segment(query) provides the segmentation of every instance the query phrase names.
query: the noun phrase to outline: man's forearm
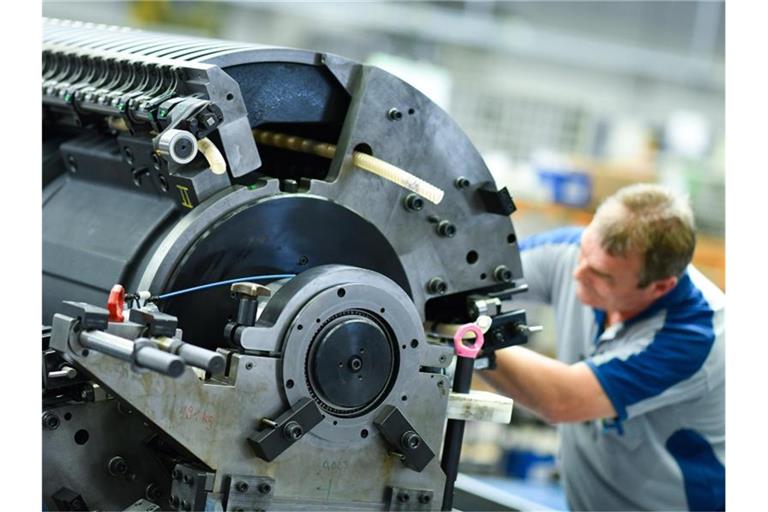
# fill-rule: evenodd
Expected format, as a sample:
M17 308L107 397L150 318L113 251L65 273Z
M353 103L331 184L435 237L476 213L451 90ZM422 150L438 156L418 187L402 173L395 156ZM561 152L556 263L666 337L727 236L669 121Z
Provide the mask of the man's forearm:
M613 408L593 374L584 364L569 365L541 355L531 350L521 347L512 347L496 353L497 370L483 371L479 374L497 389L551 422L578 421L599 417L609 417L614 414Z

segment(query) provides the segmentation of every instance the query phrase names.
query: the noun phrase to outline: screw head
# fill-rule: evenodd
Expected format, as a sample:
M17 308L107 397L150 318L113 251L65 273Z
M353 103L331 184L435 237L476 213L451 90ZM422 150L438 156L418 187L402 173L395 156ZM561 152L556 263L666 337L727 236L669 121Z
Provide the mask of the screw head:
M454 182L455 186L459 189L463 189L469 187L470 183L470 182L467 178L462 176L463 177L458 177Z
M404 491L400 491L397 496L398 501L402 503L406 503L411 500L410 499L410 495L406 492Z
M270 493L272 490L272 488L270 484L266 482L262 482L258 487L258 491L262 494L266 495Z
M304 433L303 429L299 423L295 421L290 421L283 427L283 432L286 438L293 441L296 441L302 437Z
M120 456L114 456L109 460L108 465L108 471L111 475L116 476L120 476L126 474L128 470L128 465L124 458Z
M238 492L242 493L246 493L249 489L249 485L244 481L239 481L235 484L235 488Z
M60 420L58 416L54 413L49 411L45 411L42 416L43 428L47 430L53 430L57 429L60 425Z
M407 210L414 211L419 211L423 209L424 205L424 200L418 195L413 193L408 195L404 198L404 205Z
M456 233L456 227L450 221L444 220L439 222L436 228L439 235L445 237L452 238Z
M438 294L443 295L447 290L447 285L442 279L438 277L434 277L428 282L427 287L428 292L432 294Z
M408 449L413 450L417 449L421 443L421 439L419 435L415 432L411 430L407 430L401 437L401 444L404 448Z
M402 112L401 112L396 108L392 108L388 111L387 115L390 120L398 120L402 118Z
M245 369L247 370L251 370L254 366L253 362L250 362L250 361L245 364Z
M418 498L419 503L423 504L427 504L431 502L431 496L427 494L420 494Z
M498 281L503 282L508 282L512 280L512 272L504 265L499 265L494 271L494 276Z

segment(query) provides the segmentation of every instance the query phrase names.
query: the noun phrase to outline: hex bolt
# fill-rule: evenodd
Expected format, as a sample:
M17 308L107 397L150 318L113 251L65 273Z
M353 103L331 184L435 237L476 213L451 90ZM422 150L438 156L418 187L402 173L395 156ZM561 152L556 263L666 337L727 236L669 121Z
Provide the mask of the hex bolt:
M467 178L462 176L463 177L458 177L454 182L455 187L459 189L462 189L466 188L470 186L470 182Z
M126 461L123 457L119 456L114 456L109 460L108 465L108 472L113 476L121 476L125 475L128 471L128 465Z
M402 447L412 450L416 449L420 446L421 442L421 438L417 433L412 430L408 430L402 435L400 440Z
M451 238L456 234L456 228L450 221L444 220L439 222L436 229L438 234L441 236Z
M60 420L58 416L54 413L50 411L45 411L42 416L43 428L47 430L53 430L57 429L60 425Z
M235 484L235 488L238 492L242 493L246 493L249 489L249 485L244 481L239 481Z
M264 494L262 495L267 495L271 492L272 488L270 484L266 482L263 482L259 484L258 489L259 493Z
M283 433L286 438L293 441L296 441L302 437L304 433L303 429L299 423L295 421L290 421L283 427Z
M508 282L512 280L512 272L504 265L499 265L494 271L494 276L497 281L504 282Z
M427 494L420 494L418 498L419 503L427 505L425 504L427 504L431 502L431 496Z
M392 108L388 111L387 115L389 119L394 121L396 120L400 120L402 117L402 113L396 108Z
M407 492L403 491L400 491L397 496L398 501L402 503L406 503L410 500L410 496Z
M422 210L424 205L424 200L418 195L413 193L408 195L404 198L404 206L407 210L412 211L418 211Z
M443 295L447 290L447 285L442 279L438 277L434 277L429 281L427 285L427 289L430 294L438 294Z

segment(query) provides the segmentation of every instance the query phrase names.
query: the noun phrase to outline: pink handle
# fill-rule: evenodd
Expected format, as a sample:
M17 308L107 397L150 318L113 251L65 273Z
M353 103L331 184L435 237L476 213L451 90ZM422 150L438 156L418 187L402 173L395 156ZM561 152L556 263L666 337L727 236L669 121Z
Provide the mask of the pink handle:
M484 344L484 337L481 329L476 323L469 323L463 325L459 328L454 336L454 343L457 356L475 359ZM464 335L470 331L475 333L476 337L473 344L470 346L465 345L463 341Z

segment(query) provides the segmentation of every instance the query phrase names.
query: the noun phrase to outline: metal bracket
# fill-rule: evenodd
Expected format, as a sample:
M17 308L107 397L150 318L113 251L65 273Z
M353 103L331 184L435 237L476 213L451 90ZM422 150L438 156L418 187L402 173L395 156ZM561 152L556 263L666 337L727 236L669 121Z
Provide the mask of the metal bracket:
M267 511L274 495L275 479L268 477L261 477L232 475L229 480L225 497L225 504L224 511L229 512L260 511Z
M248 438L249 443L258 457L268 462L272 461L284 451L300 439L324 418L316 402L307 397L301 399L290 409L282 414L275 420L265 418L261 420L261 428L253 432Z
M385 405L373 423L395 452L401 455L401 459L406 466L420 473L434 457L434 454L425 441L415 430L400 411L395 406Z
M207 493L213 490L214 478L215 474L184 464L177 464L172 472L172 486L170 499L172 507L176 510L187 511L201 511L205 510Z
M415 489L391 486L387 488L387 500L388 506L387 510L392 511L427 511L432 510L433 491L429 490Z

